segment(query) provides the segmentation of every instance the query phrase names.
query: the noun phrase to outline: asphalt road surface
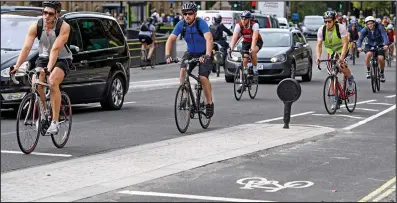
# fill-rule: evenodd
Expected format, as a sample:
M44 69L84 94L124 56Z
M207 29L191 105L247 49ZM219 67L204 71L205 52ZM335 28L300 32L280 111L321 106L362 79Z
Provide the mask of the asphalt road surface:
M142 70L138 68L131 69L130 91L126 96L123 108L118 111L105 111L97 104L76 105L73 109L73 127L69 141L63 149L57 149L48 137L41 137L35 152L29 155L22 155L18 147L15 130L15 117L6 111L2 112L1 123L1 201L207 201L395 201L395 171L396 147L395 143L396 65L385 69L386 83L382 83L380 92L372 93L369 80L365 79L363 53L354 66L349 62L357 84L358 102L355 112L350 113L343 107L334 115L327 115L322 98L323 83L328 73L324 70L320 71L313 65L313 81L300 83L303 94L292 106L290 129L283 129L283 104L276 95L277 81L260 84L257 97L252 100L245 91L241 101L235 101L233 93L233 84L224 82L224 75L218 78L214 75L210 76L212 83L215 114L208 129L202 129L197 119L192 119L186 134L180 134L176 128L173 111L175 94L178 86L178 65L162 65L152 69ZM178 55L183 54L184 42L178 39ZM315 42L311 41L310 44L315 54Z

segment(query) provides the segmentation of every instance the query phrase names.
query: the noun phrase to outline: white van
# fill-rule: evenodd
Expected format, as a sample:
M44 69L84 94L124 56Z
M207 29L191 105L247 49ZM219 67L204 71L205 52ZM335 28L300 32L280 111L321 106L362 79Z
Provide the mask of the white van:
M286 18L282 18L278 17L277 19L279 22L279 24L280 28L287 29L289 29L290 28L288 22Z
M222 22L225 26L226 27L233 32L234 30L235 25L238 21L236 16L241 14L242 12L243 11L221 10L198 10L197 13L197 17L199 17L203 19L207 22L208 26L212 25L214 21L214 17L218 14L220 14L222 17Z

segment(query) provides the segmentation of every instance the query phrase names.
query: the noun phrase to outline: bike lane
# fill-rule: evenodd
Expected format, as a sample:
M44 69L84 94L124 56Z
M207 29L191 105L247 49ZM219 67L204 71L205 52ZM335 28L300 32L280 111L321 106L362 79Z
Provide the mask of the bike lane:
M383 194L378 190L387 182L392 183L382 189L385 191L395 186L395 128L394 124L395 110L373 121L349 131L337 131L333 134L317 138L307 142L287 145L208 165L173 175L81 200L80 201L226 201L303 201L358 201L370 196L366 201L370 201L379 197ZM379 191L371 196L374 191Z

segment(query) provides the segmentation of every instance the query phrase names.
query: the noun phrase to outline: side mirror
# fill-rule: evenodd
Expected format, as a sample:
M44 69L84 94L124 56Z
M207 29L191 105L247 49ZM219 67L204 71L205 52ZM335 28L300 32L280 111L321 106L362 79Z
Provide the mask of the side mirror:
M79 47L74 45L70 45L70 49L73 54L77 54L78 53L80 48Z
M294 49L295 48L302 48L303 46L304 45L300 42L296 42Z

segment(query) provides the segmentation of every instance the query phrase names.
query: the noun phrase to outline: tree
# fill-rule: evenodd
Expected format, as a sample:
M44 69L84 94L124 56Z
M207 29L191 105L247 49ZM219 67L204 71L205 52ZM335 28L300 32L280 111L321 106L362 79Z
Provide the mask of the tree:
M291 13L293 13L298 12L300 17L300 21L302 21L304 17L304 16L311 15L318 15L322 16L323 14L327 9L327 3L325 2L315 2L315 6L313 6L313 2L311 1L291 1L291 6L289 7L293 9ZM296 7L296 12L295 10Z
M379 17L383 14L390 14L390 9L392 6L392 1L364 1L362 2L356 1L353 2L353 7L360 10L362 9L363 11L375 11L377 15L377 17ZM362 5L362 8L361 7Z

